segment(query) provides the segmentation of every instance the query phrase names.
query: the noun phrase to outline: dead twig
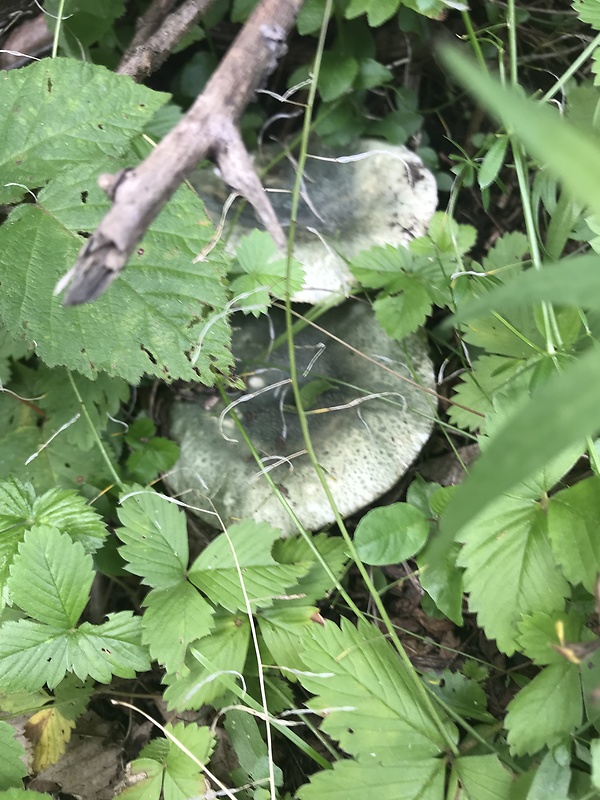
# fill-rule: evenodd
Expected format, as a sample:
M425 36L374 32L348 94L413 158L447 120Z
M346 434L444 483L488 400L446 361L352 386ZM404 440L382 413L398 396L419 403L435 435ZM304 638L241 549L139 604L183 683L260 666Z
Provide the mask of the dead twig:
M173 12L169 13L175 0L156 0L140 19L134 37L116 70L117 73L128 75L139 82L161 66L184 36L188 33L211 4L213 0L187 0Z
M241 189L277 243L283 247L285 238L264 191L244 149L236 126L241 115L256 89L275 68L279 57L286 52L285 39L302 5L302 0L261 0L197 100L182 120L159 144L139 166L112 176L101 176L101 184L113 201L113 205L81 252L73 269L59 282L56 291L69 287L63 302L68 306L92 300L101 294L118 275L150 224L193 167L210 153L230 182Z

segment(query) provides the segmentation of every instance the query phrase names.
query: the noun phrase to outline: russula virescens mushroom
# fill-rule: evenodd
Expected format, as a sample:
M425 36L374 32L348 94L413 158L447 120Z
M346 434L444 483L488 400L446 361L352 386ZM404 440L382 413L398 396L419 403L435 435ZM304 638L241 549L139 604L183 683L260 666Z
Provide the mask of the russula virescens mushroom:
M435 397L381 368L381 364L430 390L434 387L433 371L424 337L416 334L399 343L384 334L367 302L349 301L319 317L318 324L351 347L346 347L309 325L295 335L295 352L311 439L340 513L346 517L376 500L399 480L429 437L435 413ZM316 473L306 452L289 378L286 344L271 350L274 337L284 332L284 315L274 308L267 317L235 319L233 347L239 375L245 376L246 390L230 400L269 473L300 522L308 529L317 530L333 522L334 517ZM179 462L166 479L171 491L191 506L211 510L210 498L225 524L244 517L267 522L290 534L296 526L266 480L233 421L230 408L221 398L204 396L194 402L179 400L172 405L170 434L182 447ZM220 524L214 516L204 517L214 525ZM376 362L370 362L354 351L360 351Z
M293 297L294 301L313 303L348 296L354 280L345 263L373 245L406 244L412 239L424 234L437 205L437 191L435 179L416 154L405 147L391 145L380 140L363 139L339 152L311 141L303 178L294 243L294 256L305 269L304 287ZM296 160L279 145L265 145L255 159L255 164L284 232L289 224L291 205L291 191L295 182ZM203 168L194 172L189 180L206 203L208 213L217 225L230 190L212 168ZM234 221L232 228L224 227L229 250L234 250L241 237L257 227L257 220L251 207L246 202L238 220L235 204L228 217ZM264 168L276 160L263 176Z

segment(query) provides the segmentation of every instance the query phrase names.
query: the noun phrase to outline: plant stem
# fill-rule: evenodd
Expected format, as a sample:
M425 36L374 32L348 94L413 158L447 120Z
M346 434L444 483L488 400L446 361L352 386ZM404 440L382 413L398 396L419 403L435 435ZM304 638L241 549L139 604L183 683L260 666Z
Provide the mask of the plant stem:
M60 36L61 24L63 19L63 15L65 0L60 0L56 20L56 24L54 34L51 54L51 58L56 58L58 49L58 45Z
M122 482L115 469L102 442L85 405L70 370L67 371L70 383L81 408L81 412L88 424L94 439L101 453L115 484L122 487Z

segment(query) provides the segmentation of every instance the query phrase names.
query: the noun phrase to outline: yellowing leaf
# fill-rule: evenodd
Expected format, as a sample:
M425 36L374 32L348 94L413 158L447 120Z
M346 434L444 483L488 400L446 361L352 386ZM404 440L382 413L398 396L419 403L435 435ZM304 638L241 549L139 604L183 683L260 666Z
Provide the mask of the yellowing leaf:
M33 746L33 770L38 772L55 763L63 753L67 744L70 740L72 731L75 726L75 721L65 718L56 707L40 710L30 718L25 728L25 733Z

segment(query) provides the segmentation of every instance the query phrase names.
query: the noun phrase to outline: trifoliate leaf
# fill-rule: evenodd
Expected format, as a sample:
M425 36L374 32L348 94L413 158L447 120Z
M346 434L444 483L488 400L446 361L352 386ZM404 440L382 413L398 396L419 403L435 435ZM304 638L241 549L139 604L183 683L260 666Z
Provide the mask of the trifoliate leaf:
M26 533L23 541L19 546L19 552L11 567L8 585L12 600L30 616L55 628L70 629L77 623L88 601L94 574L91 555L85 553L82 544L74 541L66 534L62 534L55 528L45 525L34 527Z
M246 603L240 582L239 567L246 592L253 609L270 606L278 596L285 595L287 587L292 585L310 569L310 564L281 564L275 561L271 554L274 541L282 536L281 532L267 524L246 520L235 524L209 544L192 565L188 573L189 580L209 597L214 604L220 605L232 612L246 609Z
M581 684L578 667L564 660L563 663L553 664L543 669L525 688L521 690L509 704L505 725L508 731L508 741L512 753L520 755L537 753L543 746L553 747L567 739L575 728L581 724L583 710Z
M593 592L597 577L600 572L600 543L598 535L598 519L600 519L600 478L594 477L579 482L553 496L548 506L548 531L554 554L568 580L573 584L581 583L589 592Z
M413 506L406 503L395 503L390 505L372 509L360 520L355 533L355 545L360 559L365 563L371 565L385 565L398 563L413 557L423 548L429 534L430 525L423 513Z
M0 761L0 791L4 791L14 787L22 785L22 779L29 773L23 759L26 755L24 746L15 738L15 730L8 722L0 721L0 751L2 754Z
M375 246L358 254L350 264L350 270L364 288L395 290L395 280L404 275L405 271L413 272L413 254L403 246L394 247L388 244L384 246Z
M328 709L320 729L338 741L343 749L361 762L392 766L403 760L436 758L446 747L445 739L431 717L405 667L394 650L375 626L360 622L357 629L344 619L341 629L331 622L313 628L312 640L307 642L301 654L307 673L297 675L303 686L317 696L307 704L313 709ZM448 733L453 739L456 735L451 723L445 722Z
M236 264L230 272L235 276L229 289L234 296L249 295L238 301L240 308L249 308L256 317L270 305L269 294L282 299L286 297L286 259L278 257L276 246L268 233L256 229L241 239L236 251ZM304 272L299 262L292 260L290 273L289 292L291 296L302 288Z
M183 578L188 565L188 544L185 515L165 497L150 490L145 490L126 497L118 511L119 518L123 526L114 531L124 544L120 549L120 554L128 563L127 569L134 574L141 576L146 584L159 588L164 588L178 584Z
M530 485L520 487L493 503L460 533L460 540L465 544L458 558L458 565L465 567L464 581L466 590L469 594L469 608L477 613L479 623L489 638L496 638L499 649L511 656L517 647L518 623L523 615L541 611L548 613L564 608L564 600L570 593L569 586L556 564L548 536L547 515L536 501L536 490ZM545 483L538 487L539 497L552 486Z
M156 789L160 792L161 784L165 800L187 800L192 797L206 796L206 785L201 768L182 748L188 751L203 765L207 762L214 747L215 741L214 735L208 727L201 727L193 723L186 725L181 722L174 726L167 724L166 729L173 738L153 740L142 750L141 758L132 763L132 772L140 771L140 766L150 776L143 784L149 783L145 788L151 792L150 796L154 796ZM140 783L136 784L118 796L132 800L136 798L148 798L148 794L137 794ZM159 769L154 768L154 763Z
M56 762L64 752L75 726L75 721L65 717L57 707L50 707L42 710L31 716L25 727L25 734L33 746L33 760L32 765L35 772L45 769Z
M28 189L19 184L25 184L29 190L42 186L68 165L93 163L101 159L120 160L127 151L129 140L139 132L152 115L169 97L165 94L158 93L92 63L70 59L44 59L20 70L4 71L0 78L0 167L4 183L0 191L0 202L10 203L24 195Z
M239 686L250 640L250 630L247 618L242 617L220 616L215 619L215 627L209 635L190 646L185 667L178 675L166 675L165 682L169 684L164 693L164 697L170 709L181 711L189 709L198 709L205 704L214 704L216 699L223 696L232 682Z
M166 588L152 590L144 600L145 611L142 621L142 642L148 645L151 657L163 665L168 672L178 671L182 668L188 644L195 640L207 636L214 626L213 609L196 588L186 581Z
M453 764L454 776L459 780L465 794L465 800L510 800L514 795L513 776L502 764L497 755L478 755L458 758Z
M338 761L334 764L333 770L327 770L314 774L310 779L310 783L303 786L297 792L298 800L364 800L365 797L372 796L380 800L442 800L444 793L444 765L441 759L428 758L402 759L398 758L394 764L384 766L374 763L365 763L346 760Z
M0 607L6 600L9 569L27 530L36 525L48 525L57 528L70 536L72 540L80 542L87 552L93 552L100 547L106 535L105 525L96 512L85 503L85 499L74 492L57 489L53 489L37 498L31 485L14 479L0 482Z

